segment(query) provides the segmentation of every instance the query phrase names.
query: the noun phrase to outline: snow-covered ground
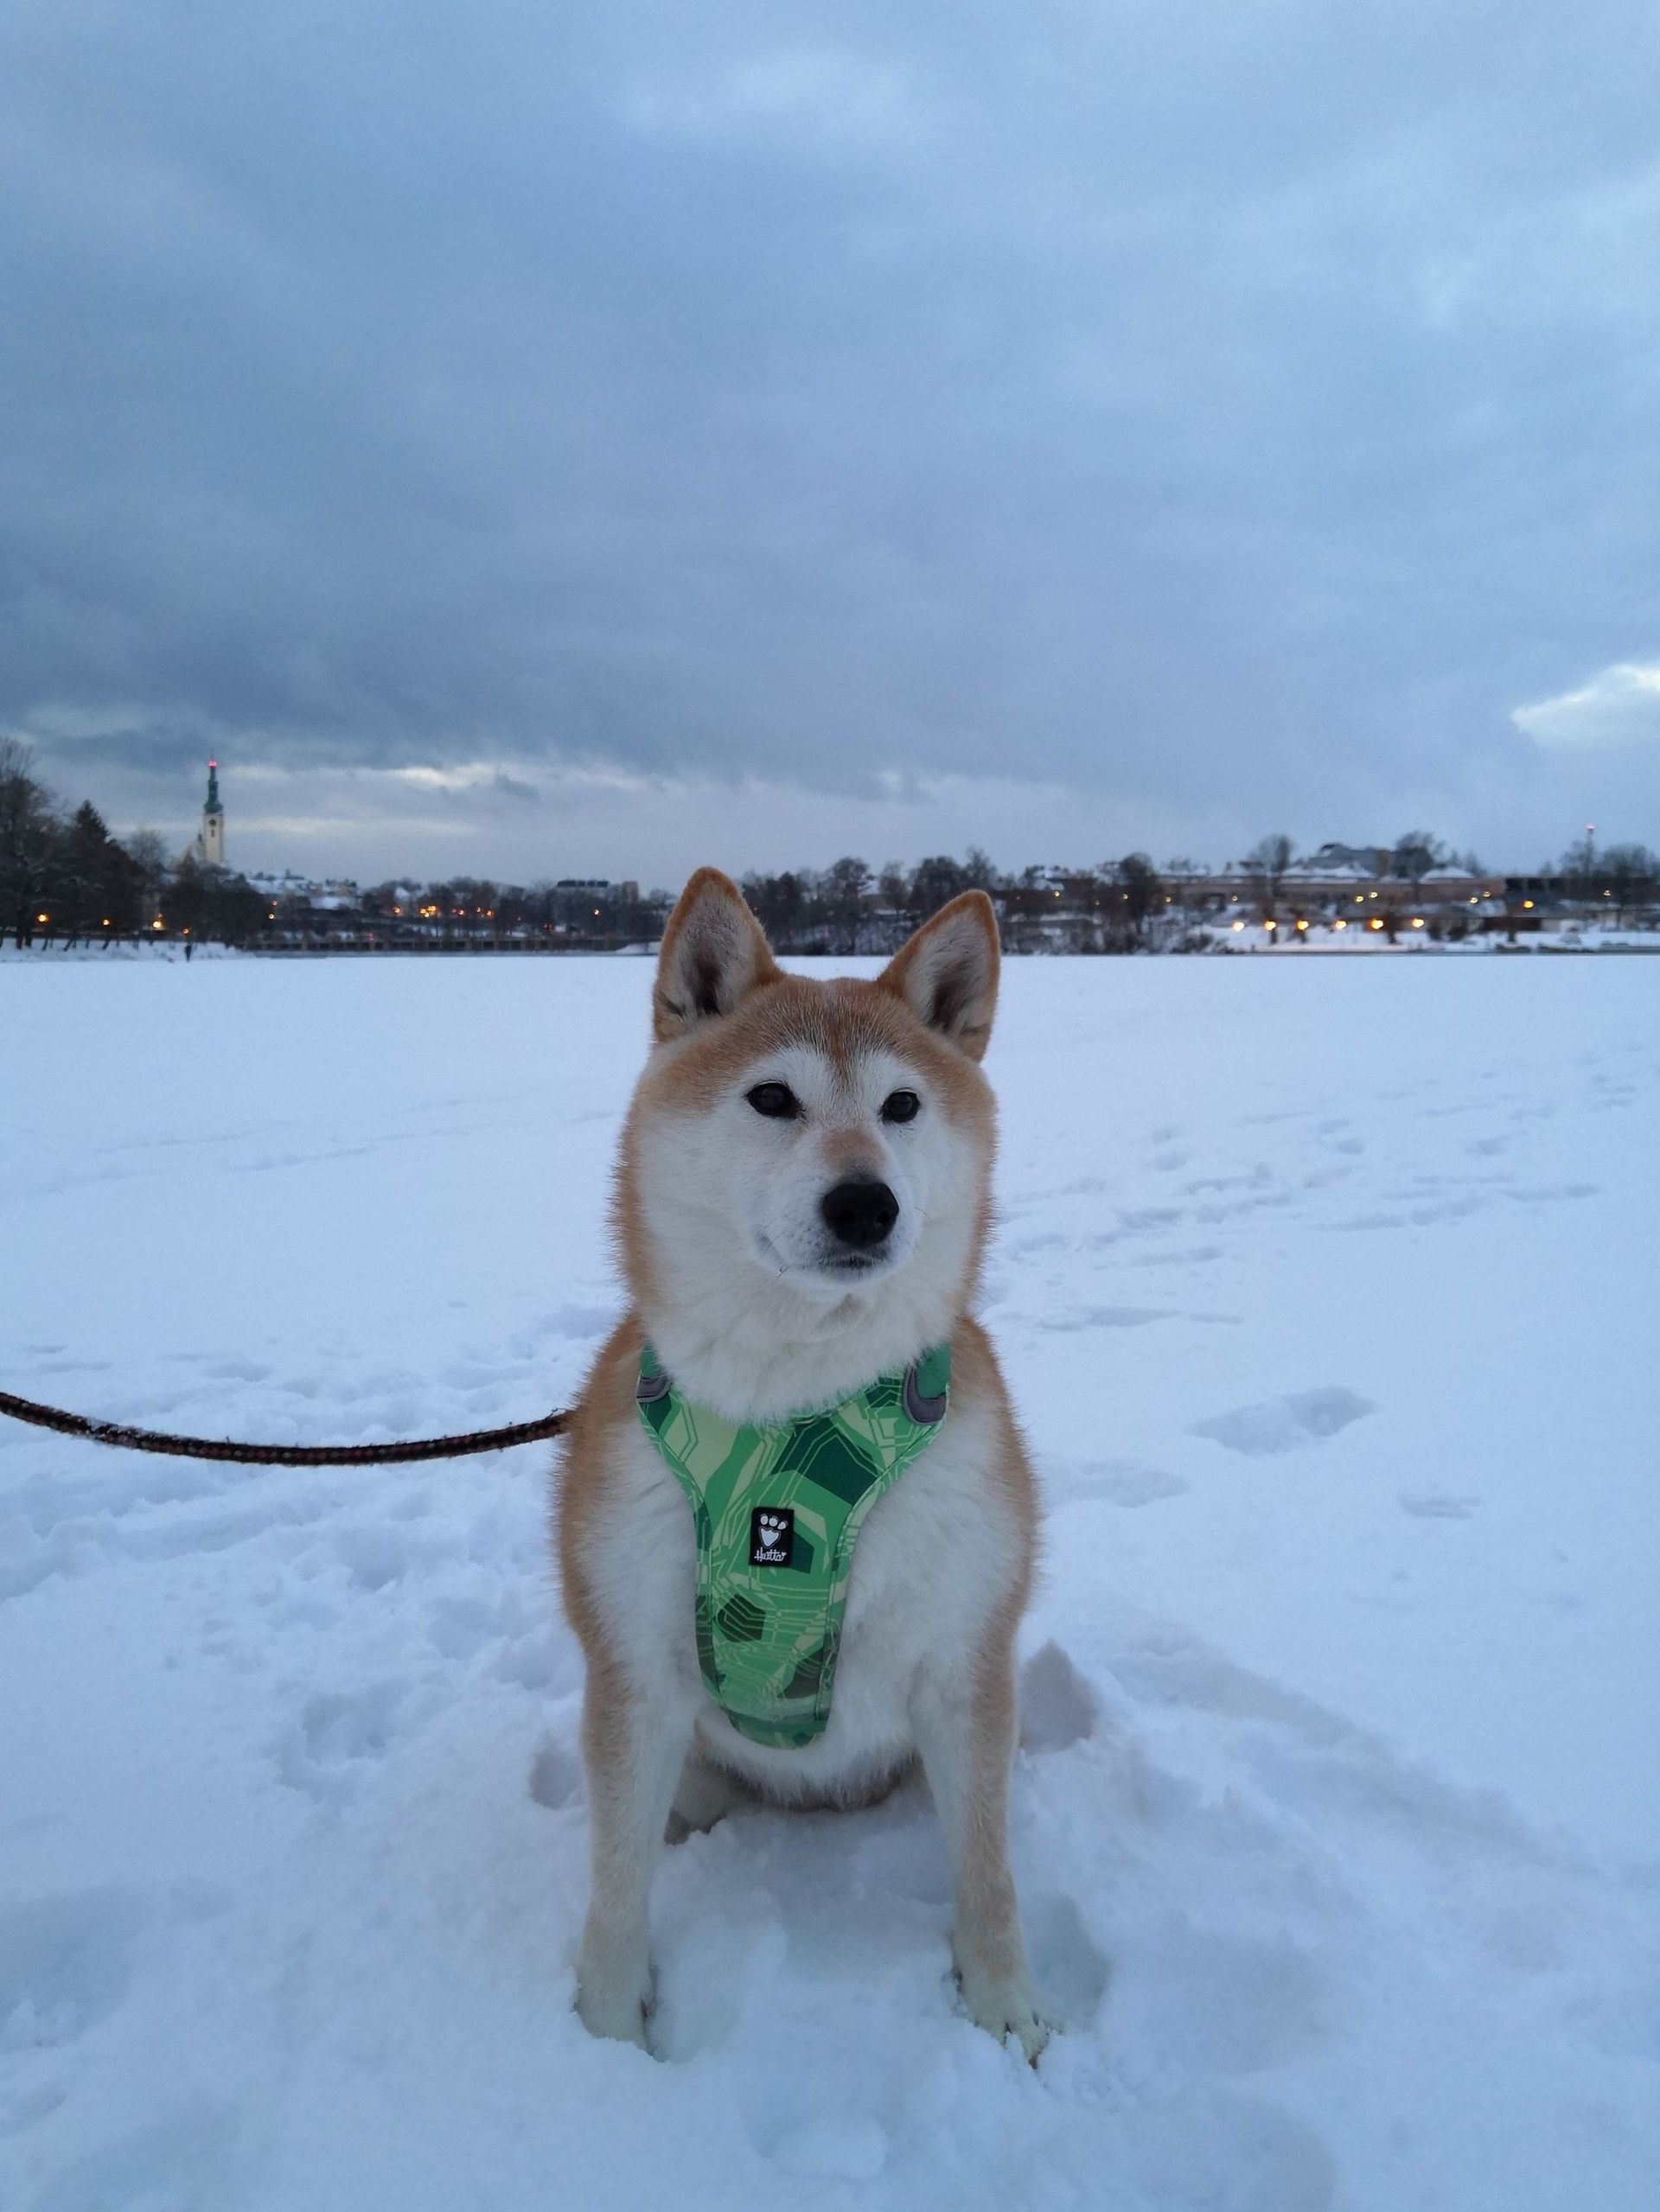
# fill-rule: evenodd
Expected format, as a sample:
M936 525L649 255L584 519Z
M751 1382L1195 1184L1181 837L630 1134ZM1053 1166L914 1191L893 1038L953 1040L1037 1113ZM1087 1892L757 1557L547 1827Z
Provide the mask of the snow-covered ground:
M102 1452L0 1423L0 2203L10 2212L504 2212L534 2207L908 2207L1647 2212L1660 2196L1660 1423L1654 1313L1660 972L1643 959L1016 961L990 1063L1005 1105L1002 1217L984 1301L1034 1443L1050 1508L1046 1578L1030 1622L1013 1843L1034 1956L1068 2026L1034 2073L953 2012L942 1847L920 1791L857 1817L742 1815L667 1856L656 1892L665 2063L585 2039L569 2008L585 1860L574 1644L556 1617L545 1552L546 1451L384 1474L246 1472ZM636 960L12 962L0 976L0 1383L28 1394L156 1425L272 1438L361 1439L526 1417L567 1397L615 1301L602 1219L613 1131L645 1032L647 964Z

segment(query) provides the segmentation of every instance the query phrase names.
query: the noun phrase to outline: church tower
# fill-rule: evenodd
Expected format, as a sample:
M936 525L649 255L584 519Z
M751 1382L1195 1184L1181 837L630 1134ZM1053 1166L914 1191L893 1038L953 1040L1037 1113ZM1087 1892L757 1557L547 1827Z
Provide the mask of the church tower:
M200 857L204 865L218 868L225 865L224 845L225 817L219 794L216 761L209 759L207 792L199 842Z

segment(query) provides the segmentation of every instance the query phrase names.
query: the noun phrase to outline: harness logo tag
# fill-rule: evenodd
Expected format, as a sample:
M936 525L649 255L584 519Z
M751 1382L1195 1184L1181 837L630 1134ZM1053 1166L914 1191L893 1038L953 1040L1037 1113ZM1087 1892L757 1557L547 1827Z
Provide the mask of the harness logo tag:
M751 1509L750 1564L753 1566L788 1567L792 1562L794 1546L795 1508L787 1507L763 1507Z

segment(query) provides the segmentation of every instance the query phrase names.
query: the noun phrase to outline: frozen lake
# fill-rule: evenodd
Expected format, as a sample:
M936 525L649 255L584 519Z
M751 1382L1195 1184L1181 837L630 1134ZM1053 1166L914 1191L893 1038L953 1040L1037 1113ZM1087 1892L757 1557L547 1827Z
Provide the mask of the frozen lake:
M1036 1964L1069 2024L1033 2075L951 2011L942 1854L920 1794L844 1820L744 1814L668 1857L656 1890L665 2064L585 2041L568 2008L586 1840L574 1747L580 1674L545 1564L545 1450L400 1473L252 1472L111 1454L0 1424L0 2204L54 2212L430 2212L537 2204L736 2206L782 2189L803 2205L1223 2207L1228 2212L1650 2207L1660 2183L1659 1425L1653 1281L1660 1237L1660 963L1515 959L1013 961L987 1066L1004 1106L999 1225L982 1301L1031 1438L1049 1507L1046 1577L1031 1619L1014 1845ZM567 1398L616 1303L603 1220L614 1131L646 1036L645 960L47 961L0 966L0 1383L25 1394L154 1425L284 1440L358 1440L522 1419Z

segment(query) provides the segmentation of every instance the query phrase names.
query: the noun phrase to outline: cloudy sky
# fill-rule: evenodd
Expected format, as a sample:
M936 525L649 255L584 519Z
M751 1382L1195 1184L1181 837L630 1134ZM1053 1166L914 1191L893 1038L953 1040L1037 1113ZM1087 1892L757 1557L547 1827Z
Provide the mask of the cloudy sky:
M672 885L703 858L737 868L986 846L1004 864L1149 851L1224 860L1266 830L1363 840L1424 825L1494 863L1557 852L1582 825L1660 842L1660 13L1614 0L1024 0L552 8L530 0L265 0L257 10L166 0L9 0L0 44L0 728L29 736L61 792L94 797L116 824L184 832L210 749L221 759L235 861L337 870L633 875Z

